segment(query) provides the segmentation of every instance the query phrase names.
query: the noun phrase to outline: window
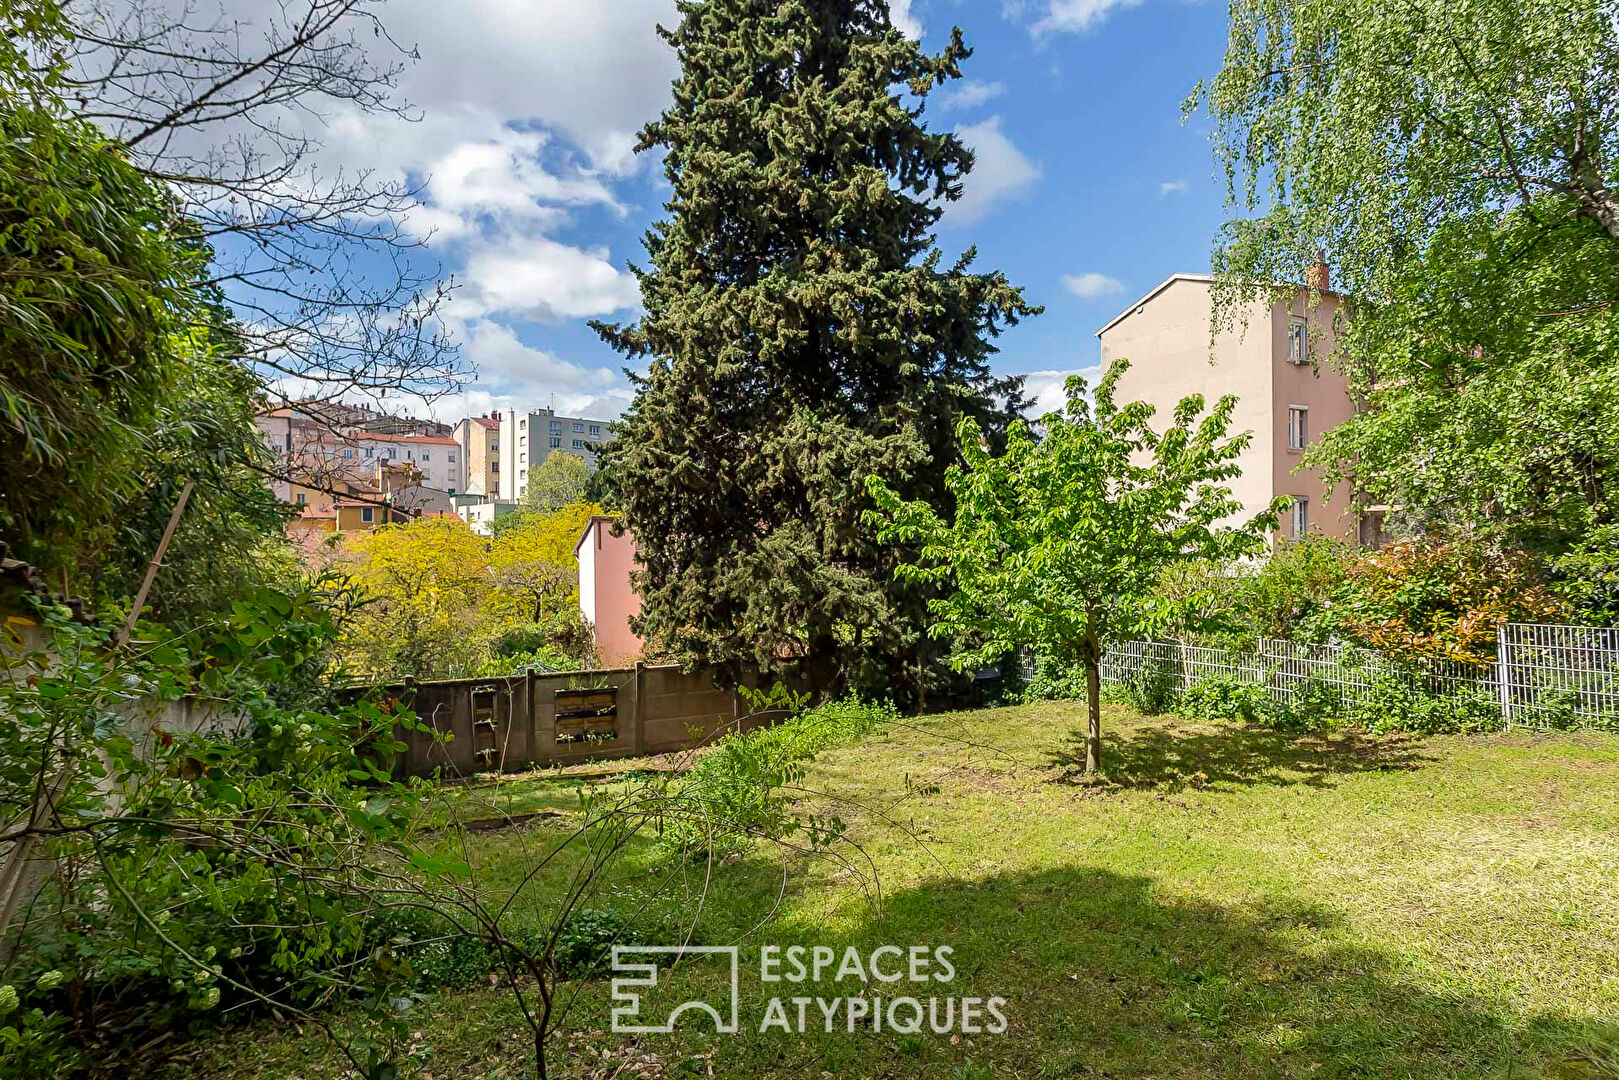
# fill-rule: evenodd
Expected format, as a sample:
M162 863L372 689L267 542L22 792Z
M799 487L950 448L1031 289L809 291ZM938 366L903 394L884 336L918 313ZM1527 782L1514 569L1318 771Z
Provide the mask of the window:
M572 440L572 447L575 449L582 449L584 445L583 440L577 438Z
M354 452L352 448L345 448L342 452L342 457L345 459L352 459L354 455Z
M457 453L452 451L447 453L447 462L453 464L457 462Z
M1302 538L1306 533L1308 526L1308 499L1303 497L1295 497L1292 508L1292 530L1294 538Z
M300 492L296 494L295 500L297 505L301 506L306 505L307 501L306 493Z
M551 449L555 449L560 448L562 444L562 440L560 436L551 436L549 444Z
M601 434L600 425L592 424L589 429L589 433L592 438L599 438Z
M524 470L520 470L520 480L526 481L526 469L522 469Z
M553 433L559 433L563 430L560 421L553 420L550 421L549 430Z
M584 424L576 422L572 425L574 433L583 433L585 429Z
M520 420L519 425L520 429L526 430L526 418Z
M1305 449L1308 441L1308 408L1304 406L1289 406L1287 431L1288 449L1298 451Z
M368 459L373 458L375 454L374 448L370 447L366 447L364 450L364 457Z
M361 522L366 524L373 523L374 519L374 507L366 506L360 508L360 518Z
M285 437L285 450L290 453L293 448L293 435L289 432Z
M424 451L421 456L420 460L425 463L430 461L430 453L425 451Z
M526 447L526 436L521 436L519 439L519 446Z
M1309 363L1308 335L1305 323L1302 319L1292 319L1289 328L1289 362L1300 365Z
M489 467L490 473L497 476L499 472L499 461L491 461Z

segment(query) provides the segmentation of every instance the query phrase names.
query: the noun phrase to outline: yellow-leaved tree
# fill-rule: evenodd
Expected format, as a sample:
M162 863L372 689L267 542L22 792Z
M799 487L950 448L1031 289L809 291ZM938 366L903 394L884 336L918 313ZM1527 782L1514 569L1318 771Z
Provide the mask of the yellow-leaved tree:
M368 675L432 677L458 674L478 661L478 653L487 648L487 637L481 632L482 610L493 587L488 542L457 517L440 516L353 534L345 542L349 574L368 600L345 632L349 660Z

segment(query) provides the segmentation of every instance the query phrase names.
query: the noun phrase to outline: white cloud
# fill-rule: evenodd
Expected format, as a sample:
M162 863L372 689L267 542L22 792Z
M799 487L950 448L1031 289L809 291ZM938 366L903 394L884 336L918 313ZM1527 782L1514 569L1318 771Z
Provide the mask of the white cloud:
M1073 295L1083 299L1094 299L1124 293L1124 285L1116 279L1095 271L1074 275L1066 275L1061 279L1065 289Z
M588 318L636 307L640 298L636 278L614 266L606 249L583 250L540 236L515 238L501 245L482 247L468 255L465 270L465 292L456 299L465 317L484 317L497 314L548 321Z
M942 87L935 96L943 109L973 109L1005 93L1005 85L999 81L988 83L979 80L967 79Z
M1183 180L1172 180L1159 183L1159 192L1161 196L1167 196L1173 194L1179 194L1187 192L1189 186L1187 182Z
M1121 10L1138 6L1142 0L1049 0L1045 14L1029 28L1035 36L1040 37L1056 32L1085 32L1104 20L1115 10Z
M992 211L999 202L1019 197L1042 176L1041 168L1022 154L1001 130L1001 119L997 114L977 124L957 127L954 132L975 153L974 167L965 179L962 198L947 206L944 221L953 224L966 224L978 221Z
M1089 386L1093 389L1101 373L1100 366L1077 369L1033 371L1025 376L1025 393L1033 399L1033 404L1024 414L1031 419L1038 419L1050 413L1065 411L1067 402L1066 391L1066 379L1078 374L1086 379Z
M924 28L919 18L913 11L912 0L890 0L890 18L894 26L913 39L920 40L924 33Z
M477 363L482 377L496 383L542 383L556 391L585 391L595 393L611 387L619 377L616 370L604 366L588 367L567 361L546 350L533 347L520 340L512 327L487 320L468 323L463 331L467 356Z

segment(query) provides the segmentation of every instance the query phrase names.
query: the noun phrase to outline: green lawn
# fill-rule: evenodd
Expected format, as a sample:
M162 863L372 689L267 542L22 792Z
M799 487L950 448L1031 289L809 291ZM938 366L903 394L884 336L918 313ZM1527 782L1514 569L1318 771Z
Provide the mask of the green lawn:
M742 1034L719 1037L695 1019L673 1036L618 1037L605 1031L610 1003L605 979L574 985L567 1033L558 1039L552 1075L588 1077L1065 1077L1603 1076L1577 1055L1619 1037L1619 738L1568 734L1422 738L1296 737L1108 709L1109 783L1088 786L1076 774L1078 706L1049 704L926 718L821 756L805 785L828 793L862 851L843 864L759 853L712 867L682 868L688 898L706 890L696 941L742 945ZM804 1036L757 1032L769 997L910 993L822 981L816 988L759 982L759 944L887 945L952 946L957 975L943 994L1006 997L1007 1032L957 1037L838 1029ZM508 997L498 990L441 992L420 1004L416 1046L433 1078L521 1076L528 1037ZM171 1068L178 1075L205 1077L338 1077L345 1068L315 1032L268 1025L225 1035ZM480 873L513 881L567 820L540 818L523 828L478 837ZM644 847L631 852L596 905L638 910L667 874ZM714 962L679 967L643 1011L714 992L729 976ZM525 811L568 808L572 784L546 781L497 793ZM671 935L689 909L683 899L654 902L642 922L650 936Z

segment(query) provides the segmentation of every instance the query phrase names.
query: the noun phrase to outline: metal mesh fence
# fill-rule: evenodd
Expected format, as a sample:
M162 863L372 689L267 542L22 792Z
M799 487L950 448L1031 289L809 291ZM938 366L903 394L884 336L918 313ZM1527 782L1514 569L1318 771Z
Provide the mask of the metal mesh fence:
M1564 725L1571 721L1597 722L1609 727L1619 725L1619 630L1566 625L1540 624L1507 624L1499 633L1497 662L1501 675L1501 706L1508 722L1536 725Z
M1619 728L1619 630L1542 624L1507 624L1498 634L1497 660L1477 665L1445 660L1398 660L1352 645L1299 643L1263 638L1251 652L1165 642L1125 641L1107 650L1102 663L1102 681L1115 685L1142 686L1154 682L1177 694L1213 677L1264 687L1271 699L1290 704L1306 693L1323 694L1345 706L1377 707L1393 694L1419 694L1430 699L1466 700L1475 708L1499 709L1508 725L1555 726L1590 723Z

